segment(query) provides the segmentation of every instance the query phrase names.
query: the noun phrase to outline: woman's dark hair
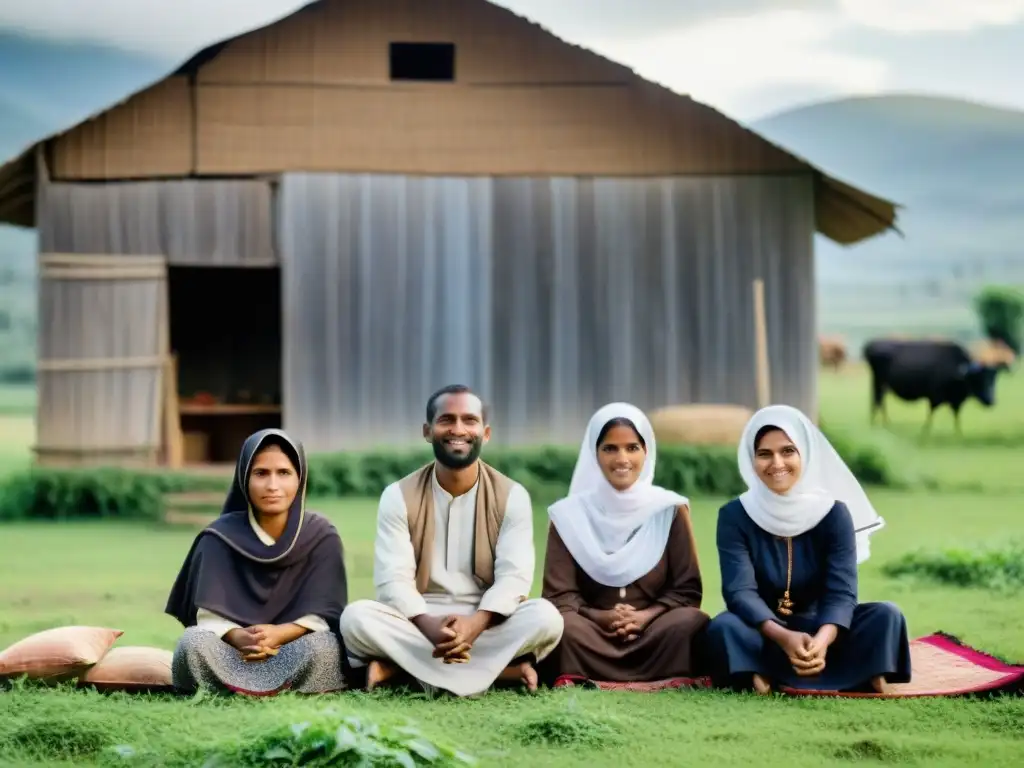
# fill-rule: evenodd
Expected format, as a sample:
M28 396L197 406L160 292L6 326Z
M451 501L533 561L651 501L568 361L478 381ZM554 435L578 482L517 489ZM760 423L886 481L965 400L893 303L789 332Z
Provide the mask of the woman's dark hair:
M596 446L599 448L610 430L615 427L626 427L632 430L641 446L646 450L646 444L644 439L640 434L636 426L630 419L623 417L618 417L610 420L604 424L597 437Z
M764 437L768 434L775 431L784 432L779 426L769 424L762 427L758 430L754 437L753 444L754 451L758 450L760 444Z
M273 434L265 438L254 453L252 458L253 460L268 448L274 446L279 447L289 460L294 471L301 476L302 468L300 465L299 458L295 448L289 441L279 435Z

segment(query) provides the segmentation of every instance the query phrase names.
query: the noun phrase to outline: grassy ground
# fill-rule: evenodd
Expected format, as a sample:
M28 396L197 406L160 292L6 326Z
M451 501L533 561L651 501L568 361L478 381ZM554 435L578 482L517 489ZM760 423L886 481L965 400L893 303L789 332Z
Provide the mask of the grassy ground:
M917 476L930 478L944 488L987 492L1024 492L1024 474L1016 470L1019 452L1024 446L1024 371L1001 375L997 383L995 406L987 409L972 399L961 410L962 436L955 434L953 416L947 407L936 412L930 434L926 436L921 432L929 409L924 400L910 405L889 396L886 405L890 421L889 427L882 426L880 416L876 427L870 427L870 381L865 367L857 363L840 372L822 371L820 379L820 406L823 423L851 434L875 440L886 446L906 470Z
M24 469L30 464L31 455L30 450L35 438L34 422L31 416L17 415L10 415L0 412L0 475Z
M34 429L34 418L36 399L36 390L31 387L0 386L0 475L6 472L16 471L25 467L31 458L30 448L35 438Z
M36 391L34 387L5 385L0 387L0 414L15 416L33 416L36 405Z
M1024 701L800 701L705 693L622 694L558 691L529 697L506 693L489 695L484 701L438 701L356 693L310 699L289 696L271 700L188 701L162 697L107 696L58 690L14 690L0 695L0 764L20 766L54 764L202 765L211 750L249 743L271 729L303 721L325 707L386 722L416 721L430 738L455 744L487 765L553 765L747 764L753 756L765 765L1019 765L1024 735ZM986 547L1024 536L1024 484L1014 446L1024 445L1024 375L1001 381L998 406L990 412L970 406L963 415L965 438L957 442L949 418L939 419L929 445L917 441L924 408L891 405L892 431L875 430L912 464L950 486L978 485L983 491L919 493L871 492L889 527L873 541L873 557L861 571L861 599L891 599L903 606L915 637L941 629L989 652L1024 660L1020 594L943 587L885 578L883 564L915 549ZM5 526L0 573L0 648L39 629L79 622L114 626L126 631L119 643L172 647L180 628L160 612L172 579L193 535L192 531L140 525L31 523ZM345 538L352 599L371 595L373 500L317 500L316 506L331 515ZM822 377L822 413L828 422L867 435L867 382L861 370ZM723 499L693 499L695 526L705 581L706 609L713 614L721 608L714 542L714 516ZM10 433L0 432L12 461L28 461ZM545 514L537 509L538 576L542 567ZM140 750L134 759L125 760L109 749L119 744Z
M123 641L172 648L180 629L174 620L160 613L169 588L194 535L192 529L100 521L77 523L26 523L6 526L3 532L5 553L0 565L0 649L32 632L63 624L96 622L126 631ZM861 571L862 600L891 599L905 606L913 634L920 635L943 629L1001 655L1024 659L1024 637L1019 630L1021 616L1013 611L1012 598L983 592L958 594L919 583L887 580L880 572L881 564L909 550L1000 545L1008 533L1006 520L1024 518L1024 499L1018 495L988 495L980 505L971 494L922 495L875 491L871 496L887 522L887 529L872 540L873 557ZM372 596L373 537L376 508L374 499L313 500L312 507L326 512L338 526L345 542L352 599ZM693 500L693 516L705 583L706 608L713 613L722 608L714 543L716 513L725 499L701 498ZM539 593L546 529L546 512L538 507L534 524L538 556L534 593ZM1024 539L1024 527L1016 523L1016 534Z
M426 701L356 693L313 700L289 697L273 701L194 704L161 697L98 696L80 692L17 690L0 695L0 764L38 765L80 749L75 764L102 763L105 745L129 744L161 756L149 764L194 765L205 749L251 740L269 727L301 721L328 704L343 712L387 719L412 718L434 739L451 741L489 765L636 765L667 762L684 751L688 761L709 760L721 765L746 763L755 748L767 765L813 766L896 762L913 765L1018 765L1024 719L1024 702L903 701L895 702L757 700L752 697L699 693L629 694L546 692L535 698L502 693L481 702ZM172 647L180 628L159 610L193 533L189 531L137 525L36 523L11 526L4 532L5 556L0 567L0 648L36 630L79 622L113 626L126 631L120 643ZM953 590L887 579L880 573L883 562L912 548L997 543L1006 535L1006 521L1024 514L1024 501L1018 496L989 496L966 519L962 510L972 507L973 496L914 496L878 492L874 497L890 528L876 539L873 558L862 571L862 599L894 599L906 609L914 636L941 629L1000 655L1024 659L1024 638L1019 631L1021 598L975 590ZM371 595L372 534L375 509L372 499L318 502L337 524L346 542L353 598ZM713 536L715 512L722 499L694 499L695 524L706 581L706 609L713 613L721 609ZM537 509L538 553L543 553L544 510ZM650 721L659 722L657 737L651 738Z

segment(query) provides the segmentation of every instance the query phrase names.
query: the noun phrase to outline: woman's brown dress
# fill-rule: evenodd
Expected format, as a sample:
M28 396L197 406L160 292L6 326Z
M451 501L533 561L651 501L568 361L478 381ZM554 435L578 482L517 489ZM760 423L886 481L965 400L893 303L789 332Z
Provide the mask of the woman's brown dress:
M576 563L553 525L549 526L543 590L543 597L552 602L564 616L563 638L551 657L553 676L574 675L597 681L636 682L690 676L694 673L691 647L694 636L706 626L710 617L700 609L702 598L702 580L687 506L682 506L669 531L664 556L649 573L622 589L601 585L590 578ZM658 602L669 609L649 623L636 640L625 642L605 631L579 611L612 609L619 603L629 604L640 611Z

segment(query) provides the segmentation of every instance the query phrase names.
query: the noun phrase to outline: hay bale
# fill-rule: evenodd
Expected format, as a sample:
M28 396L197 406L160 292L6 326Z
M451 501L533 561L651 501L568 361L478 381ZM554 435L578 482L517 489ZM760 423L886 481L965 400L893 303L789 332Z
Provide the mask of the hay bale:
M753 413L750 409L739 405L717 404L689 404L663 407L648 415L659 444L714 445L737 445L743 430Z
M899 341L930 341L955 342L957 340L947 335L937 334L914 335L900 332L893 332L881 337L886 340Z
M1010 347L1000 340L985 339L972 345L971 355L974 360L984 365L1013 367L1016 360L1016 355Z

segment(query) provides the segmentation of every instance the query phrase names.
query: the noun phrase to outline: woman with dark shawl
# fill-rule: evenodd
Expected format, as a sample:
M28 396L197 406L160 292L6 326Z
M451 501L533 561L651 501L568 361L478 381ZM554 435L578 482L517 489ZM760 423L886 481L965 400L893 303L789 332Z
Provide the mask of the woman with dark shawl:
M655 435L644 413L630 404L614 403L599 409L588 425L567 497L549 507L550 525L542 594L563 614L564 630L560 644L550 658L557 669L548 671L546 677L573 676L597 681L638 682L693 675L693 641L710 619L701 609L702 581L690 520L688 498L653 484L656 459Z
M885 692L888 683L907 683L912 676L906 618L893 603L858 601L858 565L870 557L869 537L884 527L884 520L877 514L854 475L818 428L801 411L779 404L757 411L748 423L738 447L739 470L749 490L719 510L717 535L723 596L727 610L714 618L708 629L708 649L714 663L713 678L718 685L768 694L775 685L807 690Z
M325 517L305 509L307 468L303 447L280 430L269 429L252 434L243 445L231 488L221 515L197 536L171 591L165 611L187 627L174 652L172 671L174 687L188 693L204 687L252 695L270 695L286 690L307 693L335 691L344 688L339 621L347 599L347 583L340 535Z

